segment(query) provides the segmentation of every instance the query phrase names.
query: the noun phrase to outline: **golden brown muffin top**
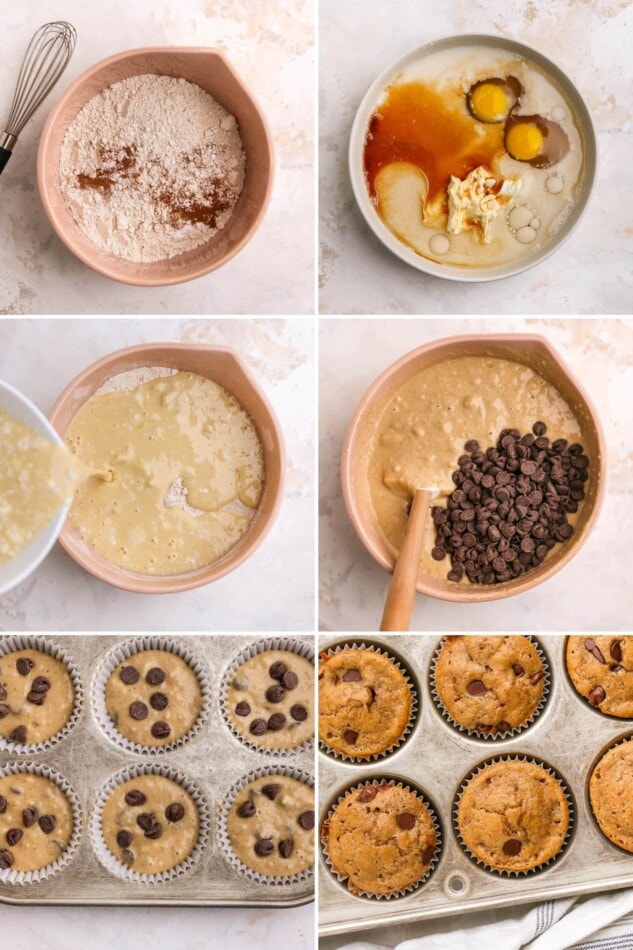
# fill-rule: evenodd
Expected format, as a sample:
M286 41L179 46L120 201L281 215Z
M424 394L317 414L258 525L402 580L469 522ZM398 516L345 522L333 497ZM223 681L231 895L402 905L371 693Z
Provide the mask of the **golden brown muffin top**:
M633 718L633 636L580 636L568 636L566 658L568 672L576 690L594 706L604 713L621 718Z
M633 781L633 741L629 740L608 750L595 767L590 778L589 789L592 808L599 827L610 840L627 851L633 853L633 797L630 792Z

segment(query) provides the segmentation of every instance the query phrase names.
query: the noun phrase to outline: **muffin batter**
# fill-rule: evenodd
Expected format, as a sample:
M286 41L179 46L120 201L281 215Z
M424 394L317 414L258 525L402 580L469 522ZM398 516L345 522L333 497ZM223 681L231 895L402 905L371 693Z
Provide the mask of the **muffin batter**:
M505 734L525 724L535 712L542 698L544 686L544 673L541 660L535 646L524 636L450 636L445 638L435 669L435 686L441 703L453 720L466 729L488 734Z
M66 795L56 784L47 778L27 773L0 776L0 870L10 869L14 871L35 871L52 864L66 850L73 832L73 818L71 805Z
M232 849L238 858L248 867L268 877L280 877L293 875L306 870L314 864L314 790L300 781L283 775L273 775L260 778L250 783L238 793L231 807L227 820L227 830Z
M595 767L590 777L589 790L592 809L599 826L609 840L629 852L633 853L633 800L630 791L633 780L633 740L621 743L607 751Z
M403 673L390 658L370 649L347 649L323 656L319 673L319 739L334 751L358 760L366 760L377 754L384 752L400 740L410 719L412 706L411 690Z
M108 678L105 689L106 708L109 716L119 733L128 739L141 745L157 746L167 744L179 739L190 731L199 717L202 706L202 695L196 674L181 657L168 651L146 650L135 654L118 665Z
M256 427L237 400L219 385L197 374L181 372L142 384L129 391L112 391L92 396L78 411L67 431L67 444L86 464L113 470L113 481L107 484L93 479L79 489L69 517L83 540L100 556L121 567L144 575L171 575L194 571L223 557L244 536L260 498L264 477L263 453Z
M290 651L271 650L256 654L240 666L232 678L227 694L226 709L230 721L235 731L257 745L267 749L279 749L294 748L314 736L314 666L309 660Z
M563 848L569 825L569 809L565 793L556 777L537 764L524 761L501 761L487 766L469 781L462 795L458 811L459 831L467 847L476 857L495 870L516 871L527 871L535 869L555 856Z
M324 829L327 839L327 849L331 862L338 874L347 879L347 886L352 893L363 891L372 894L392 894L416 884L427 874L434 857L438 840L429 808L422 799L411 790L385 782L351 790L336 807Z
M62 730L70 718L75 702L75 692L69 672L61 661L44 652L31 649L25 649L12 652L0 657L0 736L9 741L21 744L35 744L51 738Z
M567 669L573 684L578 692L603 713L625 719L633 719L633 636L608 636L602 635L589 638L582 636L568 636L566 654Z
M388 542L398 551L404 537L411 498L417 487L437 487L442 495L435 503L440 504L455 489L451 477L467 440L477 440L483 450L494 444L502 428L514 427L526 433L537 419L545 422L551 439L564 438L571 442L584 442L581 428L570 408L556 389L533 369L521 363L497 357L470 356L442 360L414 375L400 386L384 408L376 429L368 464L368 476L373 504L378 522ZM446 565L430 557L434 542L434 524L427 518L420 568L432 577L445 579ZM576 515L569 515L567 521L574 525L583 506Z
M160 873L180 865L192 852L199 838L199 818L197 806L187 791L177 783L162 776L146 774L129 780L116 787L109 795L103 808L101 819L102 830L106 845L116 858L136 873L150 875Z

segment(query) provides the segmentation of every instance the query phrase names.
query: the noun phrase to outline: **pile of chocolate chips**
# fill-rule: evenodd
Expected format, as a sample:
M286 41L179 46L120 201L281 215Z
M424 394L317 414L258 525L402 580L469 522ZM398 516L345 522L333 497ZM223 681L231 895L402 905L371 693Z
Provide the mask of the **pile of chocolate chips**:
M139 699L131 703L128 709L130 717L138 722L147 718L149 714L148 706ZM140 672L132 665L121 667L119 676L122 682L127 685L135 685L140 679ZM163 739L168 738L171 732L170 724L162 720L156 720L150 728L151 735L156 739ZM149 702L154 711L163 711L169 704L168 696L164 693L157 691L150 695ZM159 667L153 667L147 673L145 679L150 686L159 686L166 680L166 673Z
M256 840L254 847L255 853L260 857L269 857L275 850L274 842L272 837L263 837ZM253 800L249 797L236 808L238 816L246 819L254 817L257 813L257 809ZM303 830L311 830L315 823L315 814L313 810L308 810L298 814L297 823ZM294 839L290 837L278 841L277 850L282 858L287 859L292 855L294 848ZM281 783L270 783L263 786L261 790L263 795L271 801L274 801L282 790Z
M39 816L37 810L29 807L22 810L22 824L25 830L37 825L42 834L50 835L56 827L56 818L52 815L45 815ZM24 833L21 828L10 828L5 835L7 845L14 848L23 837ZM0 853L0 870L5 870L13 866L14 860L12 853L8 850L2 849ZM0 814L6 813L8 805L7 799L0 794Z
M466 453L458 459L459 468L451 475L456 488L448 498L447 507L432 507L432 517L437 531L432 557L439 561L450 555L451 569L446 576L450 581L459 582L465 575L471 582L491 585L511 580L541 564L550 549L570 538L575 530L567 521L567 514L577 512L580 501L585 497L584 484L587 480L589 460L578 442L571 445L562 437L551 443L545 435L546 424L536 421L530 433L523 435L515 428L502 430L496 445L483 451L474 439L465 444Z
M284 661L276 661L269 667L269 676L275 683L266 689L265 697L268 702L274 704L281 703L285 698L286 692L296 689L299 683L299 679L296 673L288 668ZM287 718L284 713L275 712L268 719L254 718L249 725L249 730L252 735L261 736L270 731L281 731L287 724ZM291 718L294 722L302 722L307 719L308 711L303 704L293 704L289 710ZM235 714L240 717L249 717L252 711L250 704L244 700L237 703L235 707ZM238 689L242 688L236 680L233 685Z
M155 841L163 835L163 825L155 817L155 813L142 812L137 816L136 823L143 833L145 838ZM121 829L117 834L116 839L118 844L122 849L122 858L128 864L132 864L135 858L134 854L130 849L134 839L133 833L126 829ZM168 805L163 812L168 823L177 823L185 817L185 808L179 803L174 802ZM140 807L146 803L147 799L145 794L137 789L130 789L125 796L126 804L131 807Z
M44 703L51 685L48 679L42 676L37 676L33 680L26 698L28 702L41 707ZM16 667L19 674L24 677L30 674L36 664L28 657L19 657L16 662ZM8 735L8 740L20 744L25 744L27 740L27 730L25 726L18 726ZM9 706L3 702L0 702L0 719L6 717L11 711ZM0 701L6 700L8 694L5 686L0 683Z

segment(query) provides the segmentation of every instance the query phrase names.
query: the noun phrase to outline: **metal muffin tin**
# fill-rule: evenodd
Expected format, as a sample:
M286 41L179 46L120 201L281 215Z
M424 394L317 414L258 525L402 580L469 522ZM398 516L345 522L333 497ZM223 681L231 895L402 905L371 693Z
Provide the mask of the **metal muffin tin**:
M59 643L76 663L84 686L84 702L76 727L51 749L37 754L0 752L0 769L10 762L35 762L52 767L68 781L79 796L83 817L83 830L77 852L64 869L38 884L0 884L0 902L19 904L146 905L292 907L314 900L314 880L279 885L251 881L232 867L222 851L217 832L219 810L230 788L249 772L266 766L295 767L313 775L314 755L312 743L286 755L256 752L241 743L230 731L222 717L219 698L221 680L233 658L250 643L262 642L265 638L254 636L170 636L188 647L207 667L211 684L211 700L208 716L199 733L176 751L153 756L129 753L112 742L99 727L91 709L91 691L97 668L113 647L137 636L59 635L52 633L46 638ZM176 769L195 780L208 804L212 819L208 844L194 868L168 883L143 885L127 882L105 870L92 848L88 827L97 794L110 776L127 766L161 763ZM297 642L313 644L311 637L296 637Z
M339 795L356 783L383 776L410 781L421 788L437 807L443 831L443 853L431 878L410 895L384 901L354 896L330 873L321 852L319 872L319 931L322 936L523 903L633 886L633 856L610 843L602 834L593 818L588 798L588 779L598 756L619 736L631 732L631 721L607 716L594 709L575 691L567 675L564 658L566 638L562 635L538 635L550 662L552 682L549 700L532 725L515 738L491 741L468 737L451 726L442 716L432 699L429 686L429 665L441 634L319 637L320 651L344 642L379 643L403 660L418 678L420 706L413 733L398 751L373 763L349 764L319 750L319 827ZM516 877L500 876L477 866L459 846L451 821L453 800L463 778L481 761L507 754L532 756L551 766L565 778L576 802L576 825L569 844L560 857L543 870Z

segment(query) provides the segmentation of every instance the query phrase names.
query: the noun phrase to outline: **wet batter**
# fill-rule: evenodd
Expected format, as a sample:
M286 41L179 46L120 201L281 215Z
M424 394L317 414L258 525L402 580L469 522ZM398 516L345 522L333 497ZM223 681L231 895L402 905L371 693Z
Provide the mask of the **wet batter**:
M73 710L75 699L74 687L69 672L61 661L40 650L26 649L6 654L0 658L0 737L22 744L33 744L45 741L60 732L69 720Z
M25 773L0 776L0 870L32 871L47 867L60 857L69 844L74 828L71 804L66 795L54 782L42 776Z

